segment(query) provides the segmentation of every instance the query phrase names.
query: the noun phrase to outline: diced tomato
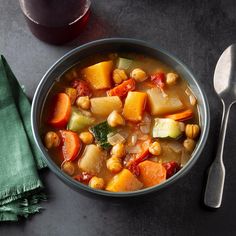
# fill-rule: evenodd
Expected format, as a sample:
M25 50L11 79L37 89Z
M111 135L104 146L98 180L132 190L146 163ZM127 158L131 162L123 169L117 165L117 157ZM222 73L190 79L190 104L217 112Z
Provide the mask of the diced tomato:
M177 162L171 161L172 162L167 162L162 164L165 168L167 172L166 176L167 178L167 179L174 175L176 173L180 170L180 166Z
M73 88L77 89L77 95L78 97L83 96L87 96L91 97L92 95L92 91L89 85L86 81L82 80L74 80L71 85Z
M62 151L64 159L64 160L68 161L72 161L75 160L79 153L82 147L82 144L79 137L77 133L71 131L65 130L61 130L60 132L62 139L63 144L62 145Z
M141 143L143 144L140 144L142 148L142 152L138 154L137 155L132 161L127 164L128 168L131 172L137 176L139 175L139 169L138 164L147 159L149 155L149 145L151 141L152 140L147 140L143 142Z
M128 92L134 90L135 88L135 80L131 78L131 79L126 80L122 82L122 83L111 89L107 91L108 96L117 96L121 97L127 95Z
M151 80L157 87L162 88L165 86L165 74L162 72L160 72L154 75L151 75Z
M74 179L80 182L88 184L90 180L90 179L94 176L86 172L83 172L73 177Z
M138 164L147 159L149 155L149 150L147 149L145 150L141 153L137 155L135 159L129 163L128 164L128 168L131 172L137 176L138 176L140 171L139 170Z
M134 175L139 176L140 174L140 170L138 164L134 163L133 163L129 165L128 168Z
M136 159L135 160L135 164L138 164L143 161L147 159L149 154L149 152L148 148L144 150L143 151L141 154L137 155Z

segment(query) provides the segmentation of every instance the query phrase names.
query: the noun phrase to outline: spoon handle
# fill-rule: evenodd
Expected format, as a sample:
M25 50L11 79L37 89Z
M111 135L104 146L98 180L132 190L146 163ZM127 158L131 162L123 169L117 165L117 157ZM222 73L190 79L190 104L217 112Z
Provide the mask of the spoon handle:
M226 133L229 114L231 105L226 106L222 99L223 105L223 111L221 125L218 143L218 146L216 155L215 159L211 165L209 169L208 177L207 182L204 199L204 204L212 208L219 208L221 205L223 192L225 176L225 169L223 161L223 157L224 145Z

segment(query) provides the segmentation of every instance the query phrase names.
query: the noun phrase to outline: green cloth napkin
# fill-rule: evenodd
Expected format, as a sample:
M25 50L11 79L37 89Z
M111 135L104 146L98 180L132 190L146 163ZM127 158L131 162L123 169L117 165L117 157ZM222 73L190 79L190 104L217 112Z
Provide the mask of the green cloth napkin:
M46 166L42 159L34 141L31 129L30 116L31 107L29 101L11 70L4 57L1 54L0 59L0 221L17 221L20 216L28 217L28 215L38 212L41 208L38 204L40 200L45 200L45 194L42 193L43 185L38 175L37 170Z

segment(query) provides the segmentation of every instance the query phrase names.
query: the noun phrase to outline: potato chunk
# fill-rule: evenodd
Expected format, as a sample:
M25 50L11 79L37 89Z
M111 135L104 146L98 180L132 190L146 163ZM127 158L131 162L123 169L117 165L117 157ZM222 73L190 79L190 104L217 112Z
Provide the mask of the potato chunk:
M176 97L164 96L159 88L153 88L148 90L147 89L148 100L148 104L152 115L163 115L169 113L173 113L182 109L183 108L183 104L176 94Z
M122 110L122 103L119 97L117 96L111 96L109 97L98 97L90 99L91 105L91 109L92 113L96 114L97 115L104 116L108 116L111 112L115 110L119 112Z
M107 191L116 192L120 192L135 191L141 189L143 185L128 169L123 169L123 170L112 178L108 183L106 189Z
M105 61L98 63L83 69L82 72L82 74L85 80L90 83L91 87L95 89L103 89L110 88L111 86L111 75L113 67L113 62L111 61Z
M132 92L130 91L127 96L125 100L125 106L124 104L123 114L125 118L125 119L136 122L142 120L143 111L144 111L146 103L147 94L143 92Z
M87 145L79 161L78 162L79 169L82 171L88 172L89 174L96 175L100 172L101 169L105 159L102 151L99 147L93 144L89 144L91 145Z

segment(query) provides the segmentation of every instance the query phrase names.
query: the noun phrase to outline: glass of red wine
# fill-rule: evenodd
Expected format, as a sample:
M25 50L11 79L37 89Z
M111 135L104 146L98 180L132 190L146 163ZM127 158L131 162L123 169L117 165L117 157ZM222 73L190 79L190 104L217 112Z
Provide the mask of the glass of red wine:
M29 27L32 33L38 38L43 41L53 44L62 44L70 41L77 37L86 25L89 19L90 11L90 0L19 0L21 8L24 14Z

